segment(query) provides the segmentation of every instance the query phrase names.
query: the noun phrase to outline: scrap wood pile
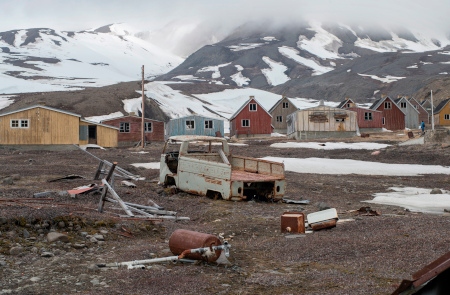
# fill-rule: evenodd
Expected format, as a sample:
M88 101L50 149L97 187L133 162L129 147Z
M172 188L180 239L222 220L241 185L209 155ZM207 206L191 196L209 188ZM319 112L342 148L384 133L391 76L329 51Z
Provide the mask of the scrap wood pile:
M103 212L105 202L107 201L112 203L117 204L125 211L126 215L119 215L119 217L132 218L141 218L147 220L161 219L184 220L189 220L189 217L181 217L177 216L177 212L164 210L164 208L158 205L154 202L150 200L152 202L152 206L148 206L126 202L123 201L120 197L115 191L112 186L109 182L113 175L117 164L117 162L113 162L107 175L102 181L101 191L101 195L98 206L98 212ZM125 182L124 185L131 187L135 187L135 185L129 182Z

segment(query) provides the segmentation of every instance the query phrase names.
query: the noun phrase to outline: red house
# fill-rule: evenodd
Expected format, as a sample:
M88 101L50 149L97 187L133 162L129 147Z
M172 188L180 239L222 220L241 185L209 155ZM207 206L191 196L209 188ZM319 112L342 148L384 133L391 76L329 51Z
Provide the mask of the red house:
M118 141L119 146L128 146L133 145L137 143L141 140L142 136L142 118L134 115L130 115L117 118L103 120L102 123L108 125L113 126L119 128ZM165 131L165 122L145 118L144 121L145 134L145 138L146 142L157 141L164 141Z
M382 127L391 130L405 130L405 114L393 100L387 96L374 102L370 108L372 110L382 111Z
M383 115L381 111L374 110L360 107L355 104L352 99L347 99L338 105L339 108L346 109L357 112L357 123L359 128L361 132L371 132L369 131L375 132L380 131L382 127L382 121Z
M273 127L271 123L272 117L255 99L254 96L250 96L250 99L240 107L236 113L230 118L230 136L243 137L261 137L270 136L273 131Z

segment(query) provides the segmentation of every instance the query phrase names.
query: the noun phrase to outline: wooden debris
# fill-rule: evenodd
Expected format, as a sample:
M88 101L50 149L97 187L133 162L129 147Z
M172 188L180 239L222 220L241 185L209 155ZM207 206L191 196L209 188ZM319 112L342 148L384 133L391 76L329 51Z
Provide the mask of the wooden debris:
M132 188L136 188L136 185L134 183L124 180L122 182L121 180L121 185L124 186L130 187Z
M47 182L54 182L63 180L80 179L84 179L84 177L79 175L71 174L73 175L68 175L61 177L47 180Z

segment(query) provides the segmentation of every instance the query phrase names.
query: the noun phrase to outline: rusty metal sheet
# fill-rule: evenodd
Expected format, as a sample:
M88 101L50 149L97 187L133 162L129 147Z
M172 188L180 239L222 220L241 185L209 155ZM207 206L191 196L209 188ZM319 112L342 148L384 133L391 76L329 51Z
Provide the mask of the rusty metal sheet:
M391 295L399 295L408 290L407 294L414 294L415 292L411 290L417 290L417 291L430 281L434 279L439 275L445 271L450 268L450 252L446 253L420 270L416 272L412 275L412 280L403 280L399 286ZM432 294L438 294L437 292Z
M305 227L304 214L300 212L284 212L282 216L281 217L281 232L284 233L288 232L291 233L305 233Z

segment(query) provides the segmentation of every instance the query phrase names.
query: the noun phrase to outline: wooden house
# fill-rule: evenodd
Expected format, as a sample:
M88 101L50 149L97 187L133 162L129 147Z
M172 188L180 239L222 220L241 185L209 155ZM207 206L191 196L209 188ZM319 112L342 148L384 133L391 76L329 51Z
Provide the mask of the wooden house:
M271 123L274 128L273 132L285 134L287 133L287 124L286 119L288 115L298 110L299 109L292 100L286 97L282 97L281 99L277 101L275 105L269 110L269 113L272 117Z
M244 137L261 137L270 136L273 131L272 121L272 117L267 110L262 107L255 99L254 96L250 96L250 99L245 102L230 118L230 136L235 136L239 138Z
M415 106L404 96L394 100L395 102L405 114L405 127L411 129L418 129L421 122L420 120L419 122L419 112Z
M218 136L222 137L224 134L224 121L220 119L216 118L211 118L205 117L198 115L191 115L183 117L171 119L166 125L166 135L167 137L179 135L197 135L214 136Z
M450 126L450 106L449 101L450 103L450 98L447 98L439 103L438 105L434 110L434 124L438 126Z
M357 106L351 99L346 99L338 105L338 108L345 109L356 112L357 114L357 122L360 132L380 132L382 127L382 111L373 110Z
M134 115L120 117L104 120L101 123L108 125L113 126L119 129L118 138L118 142L119 146L128 146L136 144L142 140L142 118ZM144 134L146 142L159 141L164 141L165 137L165 122L144 118Z
M405 130L405 114L395 102L387 96L375 101L370 108L372 110L377 110L382 112L382 127L389 130Z
M429 120L428 118L428 123L432 124L431 123L431 119L433 114L433 110L434 108L430 100L428 99L426 99L420 102L420 103L424 109L428 112Z
M298 140L305 139L339 137L339 138L355 136L358 128L357 123L357 113L350 110L326 106L321 102L320 106L299 110L289 115L287 119L288 126L287 129L287 134L289 138L294 138Z
M422 105L422 104L412 97L410 99L409 97L409 102L414 106L419 113L419 124L423 121L426 123L431 123L431 117L428 112Z
M0 114L0 144L7 145L56 145L74 144L78 145L95 144L105 147L116 147L118 144L118 129L114 127L85 120L80 115L73 113L41 105L33 106L5 113Z

